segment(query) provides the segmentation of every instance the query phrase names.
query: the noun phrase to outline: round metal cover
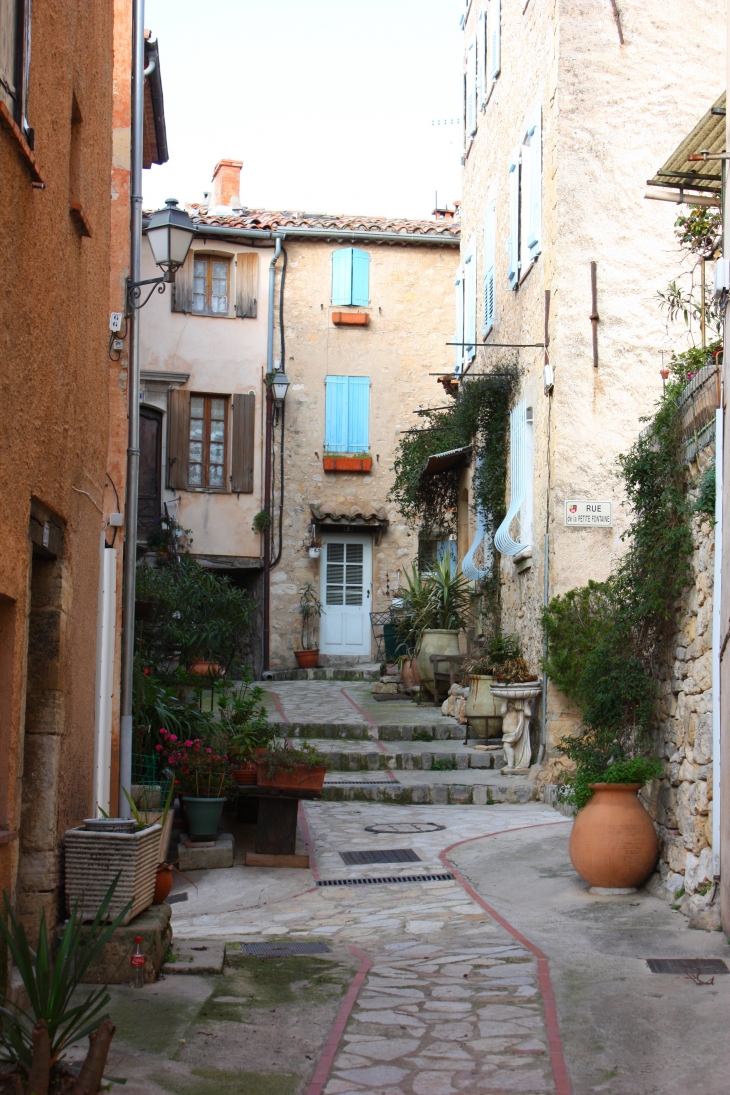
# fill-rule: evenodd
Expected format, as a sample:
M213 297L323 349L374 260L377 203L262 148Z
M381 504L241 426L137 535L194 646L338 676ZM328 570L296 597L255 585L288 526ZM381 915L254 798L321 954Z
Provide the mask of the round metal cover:
M394 833L399 834L422 833L435 832L444 830L446 826L434 823L422 822L424 823L385 823L372 825L365 827L364 831L375 833L389 834Z

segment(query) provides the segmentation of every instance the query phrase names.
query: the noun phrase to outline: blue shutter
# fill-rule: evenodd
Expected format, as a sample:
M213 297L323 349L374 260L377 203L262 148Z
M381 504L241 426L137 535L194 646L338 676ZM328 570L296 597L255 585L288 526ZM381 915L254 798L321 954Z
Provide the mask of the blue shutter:
M369 448L369 397L370 381L369 377L348 377L348 430L347 451L352 453L367 452Z
M325 451L330 452L348 452L348 378L344 376L327 375L326 380L325 437Z
M332 258L332 305L350 305L352 301L352 264L353 248L346 248L333 252Z
M454 343L455 347L454 368L454 374L459 375L462 371L464 356L464 281L463 270L461 265L456 272L455 281L455 324Z
M492 200L487 207L485 218L483 238L483 312L484 316L482 334L486 335L494 325L495 303L494 297L495 289L496 229L496 200Z
M469 244L464 266L464 340L466 344L464 348L464 364L469 363L475 357L476 347L477 278L476 273L476 245L473 237Z
M352 258L352 280L351 303L357 306L366 306L370 304L369 291L369 275L370 257L367 252L352 248L351 252Z

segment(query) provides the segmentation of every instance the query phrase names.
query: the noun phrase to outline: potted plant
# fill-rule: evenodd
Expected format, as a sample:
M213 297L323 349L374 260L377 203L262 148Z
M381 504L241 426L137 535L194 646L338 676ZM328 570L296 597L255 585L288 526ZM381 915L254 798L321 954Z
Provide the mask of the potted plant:
M294 748L289 741L281 745L272 744L263 756L257 761L258 775L258 786L264 786L321 791L327 769L327 758L307 743L298 748Z
M489 738L489 719L499 719L499 709L491 691L495 678L499 675L503 679L507 663L516 662L520 657L520 645L518 636L497 634L481 649L465 660L462 666L463 678L462 683L468 685L469 691L466 701L465 713L468 722L478 736ZM515 667L511 666L507 670L508 674Z
M294 653L300 668L316 668L318 664L319 653L318 644L318 626L313 622L320 618L324 611L324 607L318 598L314 586L307 581L301 591L298 611L302 621L301 636L301 650L295 650Z
M461 572L452 570L451 559L446 556L424 575L416 577L417 569L414 563L411 575L406 574L407 587L402 593L417 658L417 663L422 685L432 694L434 687L433 666L430 659L433 654L459 655L459 631L466 627L472 600L472 594L468 581Z
M233 763L232 777L239 786L255 784L257 779L255 754L264 752L273 740L274 733L269 723L265 708L261 701L263 697L263 690L252 683L250 675L247 671L237 690L221 689L217 697L221 729L228 736L227 754Z
M569 851L572 864L582 878L598 890L633 890L644 883L654 869L658 856L658 847L655 829L648 813L638 798L638 792L645 783L664 775L664 766L658 758L639 756L627 759L617 759L604 766L589 759L583 749L575 770L567 779L569 793L564 797L580 807L571 832ZM571 747L564 744L564 751Z
M229 788L233 763L227 754L221 752L201 738L190 739L180 742L176 736L161 729L160 734L164 743L156 746L166 757L167 763L174 771L174 785L180 796L187 822L190 841L210 841L216 838L218 826Z

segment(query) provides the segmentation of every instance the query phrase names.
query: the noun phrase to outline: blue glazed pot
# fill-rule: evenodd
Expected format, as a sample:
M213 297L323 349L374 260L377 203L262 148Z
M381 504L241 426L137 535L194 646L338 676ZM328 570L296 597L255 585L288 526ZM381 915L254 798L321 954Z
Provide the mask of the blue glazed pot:
M215 840L222 812L226 798L203 798L184 795L183 799L189 830L190 841L208 841Z

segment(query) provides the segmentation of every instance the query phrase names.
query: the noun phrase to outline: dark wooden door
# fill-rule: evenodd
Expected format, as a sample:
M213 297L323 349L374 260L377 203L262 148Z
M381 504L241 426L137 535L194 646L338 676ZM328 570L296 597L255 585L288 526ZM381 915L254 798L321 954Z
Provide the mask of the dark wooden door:
M162 506L161 492L162 478L162 412L152 407L140 406L140 458L138 504L138 539L145 539L150 528L160 515Z

